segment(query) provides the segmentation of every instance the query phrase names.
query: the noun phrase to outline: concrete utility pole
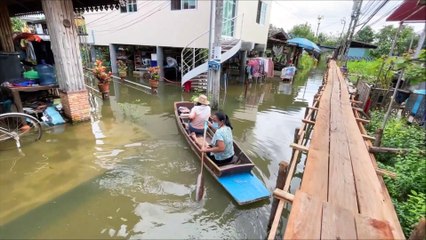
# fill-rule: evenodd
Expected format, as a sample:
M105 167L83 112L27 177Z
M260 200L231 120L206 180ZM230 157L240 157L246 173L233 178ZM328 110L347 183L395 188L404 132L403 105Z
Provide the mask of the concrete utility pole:
M221 41L222 33L223 11L223 0L215 0L215 5L214 38L213 44L214 50L214 55L220 57L221 53ZM217 109L219 105L220 89L220 79L221 73L220 68L217 70L209 70L209 73L208 86L211 86L211 89L208 89L208 94L211 101L210 101L212 109ZM211 49L210 50L211 55Z
M341 24L343 24L342 30L340 35L340 39L342 40L343 34L346 24L346 19L344 18L341 19Z
M393 55L397 40L398 40L399 34L402 29L403 25L403 21L401 21L398 29L396 33L392 42L392 45L389 53L389 57L391 57Z
M345 67L347 63L347 55L349 51L350 45L352 41L355 29L357 25L358 20L360 15L362 4L362 0L354 0L354 5L352 19L353 17L353 23L352 28L350 31L349 38L346 44L346 47L343 55L345 56L344 65Z
M323 18L324 17L320 15L316 18L318 19L318 23L316 33L316 37L318 37L319 32L320 22Z

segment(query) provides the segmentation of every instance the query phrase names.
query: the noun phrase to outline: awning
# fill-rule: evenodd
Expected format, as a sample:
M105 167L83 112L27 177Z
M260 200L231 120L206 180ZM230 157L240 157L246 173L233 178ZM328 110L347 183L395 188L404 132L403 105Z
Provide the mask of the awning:
M385 20L388 21L419 22L425 22L426 20L426 5L424 1L418 0L406 0Z
M299 47L306 49L304 50L313 51L319 53L321 52L320 48L314 43L311 41L305 38L294 38L287 41L288 46L289 45L291 45Z

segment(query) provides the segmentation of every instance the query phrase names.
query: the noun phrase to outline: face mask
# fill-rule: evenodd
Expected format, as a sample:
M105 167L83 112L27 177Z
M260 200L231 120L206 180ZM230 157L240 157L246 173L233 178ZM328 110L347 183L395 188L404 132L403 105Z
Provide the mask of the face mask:
M219 124L217 122L213 122L212 127L215 129L219 129Z

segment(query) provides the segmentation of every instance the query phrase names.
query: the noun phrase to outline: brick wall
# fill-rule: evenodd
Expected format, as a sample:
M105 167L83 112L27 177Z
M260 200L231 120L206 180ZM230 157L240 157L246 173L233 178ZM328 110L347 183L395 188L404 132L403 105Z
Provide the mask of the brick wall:
M69 118L74 122L76 122L85 121L90 119L90 105L88 99L88 94L86 90L82 90L84 91L72 92L68 92L66 93L61 91L60 93L61 101L65 115Z

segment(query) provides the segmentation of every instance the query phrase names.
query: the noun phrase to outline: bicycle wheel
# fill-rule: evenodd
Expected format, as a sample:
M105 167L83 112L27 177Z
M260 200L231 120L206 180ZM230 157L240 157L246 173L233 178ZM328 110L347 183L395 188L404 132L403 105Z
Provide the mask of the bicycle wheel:
M23 144L32 142L36 141L40 139L42 135L42 128L40 122L34 117L30 115L22 113L7 113L3 114L0 114L0 142L5 141L16 141L18 148Z

